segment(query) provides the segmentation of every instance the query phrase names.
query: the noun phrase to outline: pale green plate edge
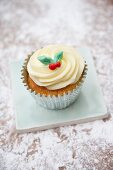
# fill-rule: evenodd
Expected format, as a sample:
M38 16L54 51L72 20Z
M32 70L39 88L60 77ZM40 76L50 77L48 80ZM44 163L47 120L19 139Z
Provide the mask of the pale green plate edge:
M84 118L77 120L75 118L75 120L57 123L51 124L53 123L49 124L48 124L38 127L36 126L35 128L34 126L29 128L24 129L20 127L19 126L17 120L17 115L15 112L16 120L16 129L18 133L32 132L35 131L40 130L44 130L52 128L54 128L67 125L71 125L76 124L85 123L93 121L102 119L107 118L111 115L108 113L107 112L106 105L103 110L103 113L100 113L97 117L96 115L95 117L93 112L93 116L85 118ZM81 52L82 50L82 54L85 53L85 55L89 55L87 56L91 58L88 60L92 60L91 54L89 50L86 48L79 48L81 49L77 49ZM11 77L13 77L13 64L15 64L15 62L12 62L11 65ZM13 81L12 83L12 88L13 86ZM18 65L18 62L17 63Z

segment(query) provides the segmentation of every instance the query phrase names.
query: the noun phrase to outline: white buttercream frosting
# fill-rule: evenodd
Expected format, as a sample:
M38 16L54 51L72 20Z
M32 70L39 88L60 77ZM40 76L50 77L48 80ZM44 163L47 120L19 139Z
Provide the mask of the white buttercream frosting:
M30 77L37 85L46 87L47 89L52 90L60 89L69 85L69 84L73 84L77 82L79 79L83 71L84 67L84 59L78 53L75 48L65 45L49 45L49 46L42 48L38 50L31 56L27 65L27 69ZM63 58L61 62L61 67L59 67L54 70L50 70L48 66L41 63L38 59L38 57L43 55L48 56L52 58L54 58L55 54L61 51L62 51L63 51Z

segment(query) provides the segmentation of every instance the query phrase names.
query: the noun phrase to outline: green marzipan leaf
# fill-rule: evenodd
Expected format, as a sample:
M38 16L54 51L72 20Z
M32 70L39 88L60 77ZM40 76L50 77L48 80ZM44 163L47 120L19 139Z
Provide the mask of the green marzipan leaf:
M62 60L63 56L63 51L58 52L55 56L54 59L55 62L60 61Z
M48 64L53 63L53 59L49 57L45 56L39 56L38 59L40 62L46 65L50 65Z

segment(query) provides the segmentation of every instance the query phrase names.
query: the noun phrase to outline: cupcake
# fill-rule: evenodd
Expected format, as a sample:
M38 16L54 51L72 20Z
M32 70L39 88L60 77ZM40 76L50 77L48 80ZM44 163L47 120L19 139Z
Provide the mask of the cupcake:
M77 98L78 97L87 74L87 67L86 63L83 58L77 51L75 48L65 45L50 45L48 46L40 49L30 55L29 54L27 58L25 61L22 71L22 77L24 85L28 87L27 88L38 104L48 109L62 109L67 107L74 102Z

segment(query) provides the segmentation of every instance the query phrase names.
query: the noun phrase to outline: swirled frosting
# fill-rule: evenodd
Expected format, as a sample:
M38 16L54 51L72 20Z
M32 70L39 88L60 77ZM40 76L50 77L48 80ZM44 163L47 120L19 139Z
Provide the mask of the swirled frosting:
M31 79L37 84L37 85L46 87L47 89L52 90L60 89L69 85L69 84L73 84L77 82L79 79L83 71L84 67L84 61L82 57L78 54L75 48L65 45L49 45L49 46L42 48L38 50L31 56L27 65L27 70ZM58 68L54 70L50 70L48 66L43 64L38 60L38 56L45 55L50 57L53 58L55 54L59 52L59 51L63 51L63 58L61 62L61 67Z

